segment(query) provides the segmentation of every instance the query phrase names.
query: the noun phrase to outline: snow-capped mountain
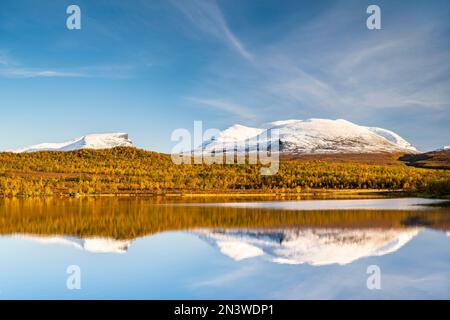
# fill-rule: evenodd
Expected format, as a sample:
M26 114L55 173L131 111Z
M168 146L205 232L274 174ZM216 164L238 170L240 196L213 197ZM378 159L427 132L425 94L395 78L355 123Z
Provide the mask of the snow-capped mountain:
M65 236L46 236L24 235L15 236L21 239L30 241L41 244L56 245L63 245L72 247L77 249L82 250L93 253L126 253L132 242L131 240L118 240L110 238L91 237L89 238L80 238Z
M434 151L450 151L450 146L444 146L440 148Z
M198 147L194 152L220 152L224 150L241 152L257 150L261 145L269 146L279 142L279 152L298 154L307 153L361 153L394 152L418 153L417 149L404 139L394 132L381 128L361 126L345 120L310 119L308 120L289 120L272 122L261 128L255 128L239 125L235 125L223 131L217 136Z
M105 133L103 134L92 134L88 135L65 142L59 143L44 143L12 150L11 152L21 153L22 152L49 151L70 151L82 149L107 149L121 146L128 147L133 147L132 141L128 139L128 134L124 133Z
M309 229L237 230L212 230L204 229L192 231L198 236L220 250L220 252L236 261L258 257L280 264L306 264L317 266L336 264L344 265L365 257L374 256L381 256L395 252L419 234L421 228L410 228L408 229L390 229L386 230L376 229Z

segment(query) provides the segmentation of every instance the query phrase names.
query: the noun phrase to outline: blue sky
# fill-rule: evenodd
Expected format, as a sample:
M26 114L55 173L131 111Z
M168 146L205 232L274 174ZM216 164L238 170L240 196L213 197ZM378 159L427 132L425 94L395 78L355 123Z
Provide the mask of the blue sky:
M384 127L395 131L422 150L427 150L450 143L450 2L443 0L352 1L226 0L151 0L98 0L94 1L70 0L2 0L0 4L0 150L42 142L62 141L89 133L122 131L128 133L137 146L152 150L168 152L175 143L170 141L172 130L179 128L193 129L193 120L203 120L206 127L223 129L235 123L254 126L281 119L342 118L364 125ZM366 7L371 4L380 5L382 14L382 30L372 31L366 28ZM75 3L81 7L82 30L69 31L66 27L66 7Z

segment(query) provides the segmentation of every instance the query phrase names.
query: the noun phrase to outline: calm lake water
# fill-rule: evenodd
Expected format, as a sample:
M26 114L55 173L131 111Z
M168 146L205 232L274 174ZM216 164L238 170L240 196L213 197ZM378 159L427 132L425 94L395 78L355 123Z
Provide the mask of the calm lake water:
M290 201L270 201L188 202L147 199L109 198L105 199L76 199L0 200L0 299L91 299L373 299L414 299L450 299L450 207L441 205L439 201L423 199L300 200ZM68 266L79 266L81 289L68 290ZM380 289L368 289L367 281L379 274Z

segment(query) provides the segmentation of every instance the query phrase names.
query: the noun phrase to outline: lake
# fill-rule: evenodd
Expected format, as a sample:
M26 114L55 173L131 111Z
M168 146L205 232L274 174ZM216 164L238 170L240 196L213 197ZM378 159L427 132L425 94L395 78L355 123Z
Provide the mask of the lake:
M437 200L411 198L397 199L345 199L317 200L305 199L264 201L252 199L178 200L135 198L118 198L44 199L0 199L0 299L450 299L450 207Z

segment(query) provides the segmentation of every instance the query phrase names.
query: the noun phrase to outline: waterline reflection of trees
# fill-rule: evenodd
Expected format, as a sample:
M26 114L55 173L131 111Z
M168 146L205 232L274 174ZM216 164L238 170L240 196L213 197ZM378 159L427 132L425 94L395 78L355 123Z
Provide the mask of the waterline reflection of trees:
M49 198L45 199L0 199L0 234L68 235L79 237L99 236L120 239L130 239L155 233L177 230L189 230L199 228L240 228L244 229L265 228L400 228L415 226L424 226L437 229L450 230L450 209L433 207L426 210L388 210L288 211L268 209L260 209L171 205L167 203L159 203L152 200L140 198L104 198L56 199Z

